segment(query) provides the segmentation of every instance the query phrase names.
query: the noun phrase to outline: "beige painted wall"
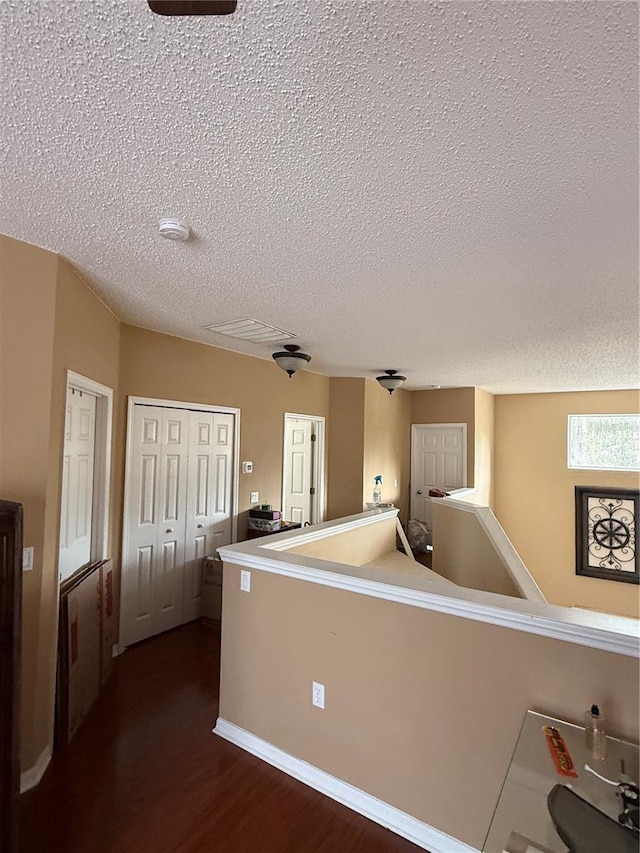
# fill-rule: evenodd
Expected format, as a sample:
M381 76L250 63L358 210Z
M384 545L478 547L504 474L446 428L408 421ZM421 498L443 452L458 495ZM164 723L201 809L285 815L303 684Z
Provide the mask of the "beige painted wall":
M474 486L475 446L474 442L476 410L476 389L472 387L467 388L439 389L411 392L411 424L467 423L467 486Z
M240 459L254 461L253 474L239 474L239 538L245 538L251 491L259 491L260 503L269 503L280 508L282 499L282 462L285 412L329 418L329 379L309 371L299 372L291 379L271 361L259 359L123 324L122 331L119 420L121 437L125 434L126 398L130 395L241 408ZM119 492L123 488L123 466L114 485Z
M522 598L523 597L495 550L476 516L472 513L455 509L435 499L432 503L433 509L433 570L457 584L474 589Z
M475 420L473 440L475 449L474 468L474 480L476 492L474 496L474 501L492 507L494 499L494 461L495 399L493 395L483 389L475 388Z
M328 433L328 487L327 520L335 519L363 511L363 488L364 466L363 452L365 437L365 380L354 378L330 378L330 410L331 414Z
M548 600L553 603L578 606L634 617L640 615L638 587L630 584L584 577L575 575L575 521L574 486L581 485L639 488L638 473L584 471L567 469L567 418L568 414L638 413L640 399L638 391L606 391L524 395L508 395L495 397L495 514Z
M391 395L374 380L365 378L364 454L362 507L373 499L374 477L379 473L383 475L382 495L383 501L392 503L399 508L401 521L406 524L410 474L411 392L399 388Z
M394 518L340 533L289 549L287 553L301 554L307 556L351 565L360 566L371 561L396 549L396 519Z
M0 494L2 498L22 502L24 509L24 546L35 547L33 571L23 574L22 641L22 735L23 767L32 765L46 744L36 740L36 709L40 696L37 683L37 669L41 634L39 625L41 592L44 573L51 574L51 565L44 568L45 524L49 458L50 407L52 391L52 369L57 269L58 260L55 254L6 237L0 237Z
M23 575L22 684L22 769L29 769L52 743L58 595L57 559L59 534L60 481L65 401L65 372L68 368L115 388L118 368L118 321L96 298L67 263L55 254L2 236L0 240L1 331L0 490L4 498L20 501L24 506L24 545L35 547L33 571Z
M288 752L480 849L483 843L526 709L530 708L579 722L586 707L598 701L607 716L611 732L638 741L638 661L630 658L254 570L251 595L240 592L239 567L225 563L224 580L220 716ZM311 706L311 683L315 680L326 686L326 710ZM462 776L483 782L465 788L464 809L452 792L458 790Z
M411 393L401 389L390 395L382 389L375 380L359 378L331 378L331 415L329 433L329 486L328 519L334 519L362 511L367 502L372 501L375 474L383 474L383 501L392 503L400 509L401 521L406 519L410 466Z

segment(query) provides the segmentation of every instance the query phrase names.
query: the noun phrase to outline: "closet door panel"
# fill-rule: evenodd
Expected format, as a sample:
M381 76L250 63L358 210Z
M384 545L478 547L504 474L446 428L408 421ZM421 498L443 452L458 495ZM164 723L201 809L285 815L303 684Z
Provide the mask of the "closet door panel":
M136 407L134 411L130 465L127 473L128 483L128 496L124 522L128 532L127 547L123 560L121 585L122 609L121 641L125 646L153 635L153 580L157 549L161 459L162 453L162 422L163 410L158 407Z
M187 514L185 558L184 611L185 622L201 617L202 612L202 589L204 562L205 557L212 553L211 527L215 489L214 448L213 413L192 411L190 417L189 486L187 498Z
M160 477L159 500L160 513L153 587L154 633L170 629L183 623L183 597L184 575L189 446L189 411L175 409L164 409L162 421L162 449L160 461Z

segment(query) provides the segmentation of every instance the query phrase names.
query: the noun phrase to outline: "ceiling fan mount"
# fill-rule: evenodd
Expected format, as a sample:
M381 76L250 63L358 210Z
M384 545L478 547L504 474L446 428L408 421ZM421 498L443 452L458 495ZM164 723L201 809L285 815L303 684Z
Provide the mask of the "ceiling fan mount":
M166 16L197 16L214 15L219 16L233 14L236 10L238 0L147 0L150 10L156 14Z

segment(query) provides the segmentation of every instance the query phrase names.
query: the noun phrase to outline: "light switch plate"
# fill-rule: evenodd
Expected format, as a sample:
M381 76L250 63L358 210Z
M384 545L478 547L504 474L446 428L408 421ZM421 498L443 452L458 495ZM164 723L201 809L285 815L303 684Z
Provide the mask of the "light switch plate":
M33 570L34 552L34 547L27 547L23 549L22 566L22 571L29 571Z
M250 571L245 570L241 570L240 585L241 591L250 592L251 586L251 575Z
M246 461L242 462L242 473L244 474L248 474L253 473L253 462L251 461Z

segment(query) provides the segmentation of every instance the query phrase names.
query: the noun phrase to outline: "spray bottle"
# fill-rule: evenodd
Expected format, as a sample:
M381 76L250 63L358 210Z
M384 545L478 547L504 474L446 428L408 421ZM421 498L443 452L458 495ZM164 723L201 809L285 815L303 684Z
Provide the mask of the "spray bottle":
M598 760L604 760L606 751L606 738L603 717L598 706L595 703L585 714L585 726L586 742L587 748L592 758Z
M378 504L382 502L382 475L375 475L375 483L373 493L373 503Z

